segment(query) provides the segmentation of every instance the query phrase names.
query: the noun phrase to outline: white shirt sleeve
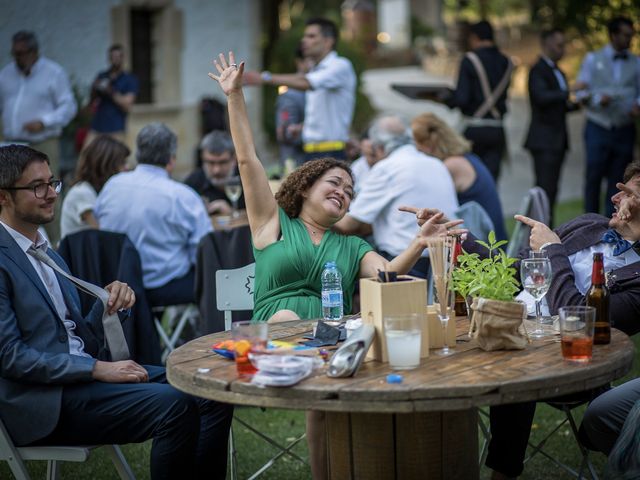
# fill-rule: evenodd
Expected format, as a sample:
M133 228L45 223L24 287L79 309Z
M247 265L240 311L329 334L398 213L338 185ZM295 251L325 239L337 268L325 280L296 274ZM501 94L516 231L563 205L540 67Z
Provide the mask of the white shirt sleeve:
M306 78L313 89L335 89L348 83L351 75L352 68L349 62L341 58L336 58L331 61L324 64L320 65L318 69L312 71L306 74Z
M382 164L376 164L370 171L366 178L365 182L361 184L360 189L350 207L349 213L352 217L361 222L372 224L388 205L391 204L396 195L393 188L389 188L389 182L390 176Z
M43 115L40 119L47 128L63 128L73 119L77 111L77 106L70 84L68 76L64 70L58 69L51 79L54 110Z

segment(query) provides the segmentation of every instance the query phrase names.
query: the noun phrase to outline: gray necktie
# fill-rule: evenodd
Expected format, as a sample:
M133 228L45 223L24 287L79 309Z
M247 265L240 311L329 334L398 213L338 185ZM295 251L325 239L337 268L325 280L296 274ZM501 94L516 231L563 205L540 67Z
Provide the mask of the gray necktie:
M103 305L103 312L102 323L105 336L112 359L114 361L129 359L130 357L129 351L120 320L117 314L108 315L107 305L109 294L107 291L95 285L77 278L71 275L58 266L54 260L44 251L38 248L31 246L26 252L31 255L57 272L72 282L82 291L100 299Z

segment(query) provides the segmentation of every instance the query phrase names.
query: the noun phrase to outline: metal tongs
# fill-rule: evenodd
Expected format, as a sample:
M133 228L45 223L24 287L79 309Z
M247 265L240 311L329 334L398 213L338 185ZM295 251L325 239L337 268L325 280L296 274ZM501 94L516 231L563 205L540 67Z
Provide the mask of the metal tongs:
M340 348L335 351L329 363L329 367L327 373L328 377L347 377L355 375L366 355L375 335L375 329L373 325L368 324L364 324L352 333L350 337L346 340Z

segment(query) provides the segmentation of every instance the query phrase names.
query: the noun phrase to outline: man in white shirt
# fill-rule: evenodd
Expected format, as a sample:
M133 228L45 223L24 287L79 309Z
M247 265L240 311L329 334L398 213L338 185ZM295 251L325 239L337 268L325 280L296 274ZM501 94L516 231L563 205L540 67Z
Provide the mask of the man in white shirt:
M14 34L11 53L15 60L0 70L0 108L2 112L3 134L5 142L24 142L44 153L49 157L53 174L59 176L59 153L58 138L62 130L75 116L77 107L66 72L59 64L39 55L37 39L32 32L21 31Z
M138 133L136 154L138 165L133 171L120 173L110 178L98 196L94 211L97 221L102 229L126 234L136 247L140 255L143 272L143 281L150 303L154 306L176 305L194 302L194 287L196 251L201 238L212 230L211 222L202 200L194 190L185 185L169 178L174 167L177 142L175 134L162 123L156 122L147 125Z
M375 244L382 255L388 258L393 258L402 252L412 241L418 230L415 219L399 210L400 206L413 205L417 202L430 202L451 219L459 205L453 181L442 161L418 151L412 143L411 133L406 122L396 116L386 116L378 119L368 131L374 154L378 159L359 188L359 192L351 204L349 213L334 227L343 233L366 235L372 231ZM410 273L425 278L428 271L428 261L425 254Z
M250 85L268 84L277 86L282 85L306 92L305 114L302 135L306 160L324 157L330 157L346 160L345 149L355 105L356 76L351 61L337 55L335 48L338 38L338 31L335 23L323 18L313 18L307 21L301 44L304 57L311 60L315 65L308 73L284 74L272 74L268 71L244 73L245 82Z

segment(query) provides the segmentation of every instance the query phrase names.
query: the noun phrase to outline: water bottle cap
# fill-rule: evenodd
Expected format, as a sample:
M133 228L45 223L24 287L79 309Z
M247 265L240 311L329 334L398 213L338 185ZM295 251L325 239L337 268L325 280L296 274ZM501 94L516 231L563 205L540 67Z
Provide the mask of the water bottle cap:
M402 383L403 379L403 376L399 374L390 374L386 376L387 383L392 384L397 384Z
M326 262L324 267L327 268L336 268L336 262L334 261L329 261L327 262Z

